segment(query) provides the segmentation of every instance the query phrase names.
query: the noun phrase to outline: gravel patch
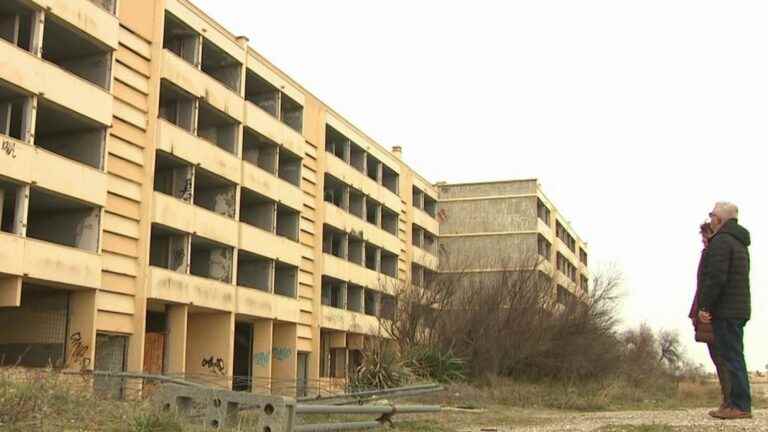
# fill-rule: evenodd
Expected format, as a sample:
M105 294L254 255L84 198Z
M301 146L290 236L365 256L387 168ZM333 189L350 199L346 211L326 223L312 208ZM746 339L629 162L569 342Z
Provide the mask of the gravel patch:
M709 409L691 409L689 410L659 411L640 411L560 414L541 418L541 424L533 426L488 426L466 429L462 432L551 432L561 431L578 432L611 431L615 426L618 431L633 432L632 426L662 425L671 427L671 430L685 432L703 432L726 431L751 432L768 432L768 410L754 410L753 419L725 421L711 418L708 414Z

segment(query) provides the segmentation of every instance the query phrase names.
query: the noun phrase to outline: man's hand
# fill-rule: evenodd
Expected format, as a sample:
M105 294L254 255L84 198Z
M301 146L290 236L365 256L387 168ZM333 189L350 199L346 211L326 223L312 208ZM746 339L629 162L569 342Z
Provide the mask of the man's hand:
M712 317L710 313L702 310L703 311L699 311L699 320L703 323L711 323L711 321Z

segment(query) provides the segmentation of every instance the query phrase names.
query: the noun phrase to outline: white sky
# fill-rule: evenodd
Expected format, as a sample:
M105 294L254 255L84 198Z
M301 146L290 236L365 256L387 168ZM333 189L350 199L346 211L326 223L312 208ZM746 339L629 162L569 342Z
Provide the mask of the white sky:
M688 317L700 247L697 229L716 200L732 200L742 208L741 222L752 232L752 278L754 319L747 325L746 350L749 369L764 369L768 363L768 314L762 306L768 302L768 206L766 202L767 164L762 147L768 139L768 1L651 0L640 1L390 1L285 0L269 2L246 0L192 0L232 32L248 36L255 49L384 146L403 145L405 161L431 181L457 182L538 177L547 193L591 247L591 263L616 262L624 269L627 280L623 316L628 326L645 320L653 327L679 329L685 342L692 339ZM705 346L687 342L688 353L709 367Z

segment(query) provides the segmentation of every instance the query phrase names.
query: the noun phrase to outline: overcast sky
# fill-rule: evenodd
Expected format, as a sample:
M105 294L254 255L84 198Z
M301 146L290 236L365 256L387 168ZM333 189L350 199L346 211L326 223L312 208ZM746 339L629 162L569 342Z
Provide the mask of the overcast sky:
M768 305L768 163L764 150L768 137L768 1L649 0L641 1L400 1L377 2L324 0L260 2L249 0L192 0L232 32L249 37L252 47L384 146L402 145L406 162L430 181L464 182L535 177L591 249L591 265L615 261L626 274L623 316L626 326L645 321L653 327L678 329L692 357L710 366L704 345L693 343L687 315L695 285L695 275L700 249L698 229L716 200L732 200L741 207L741 221L752 233L752 280L754 317L746 329L746 351L749 369L767 368Z

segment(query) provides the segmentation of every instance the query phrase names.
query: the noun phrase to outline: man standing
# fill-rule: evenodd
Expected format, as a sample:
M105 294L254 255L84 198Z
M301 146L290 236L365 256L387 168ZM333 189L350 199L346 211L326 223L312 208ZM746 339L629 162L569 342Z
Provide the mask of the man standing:
M751 418L751 399L748 373L743 351L743 329L751 314L750 283L749 279L750 263L748 248L751 242L749 232L738 224L738 208L733 204L719 201L710 215L712 228L716 232L710 241L708 251L703 264L703 282L699 300L699 316L702 322L712 322L715 339L715 347L725 364L731 383L730 406L719 409L710 413L713 417L724 419Z

